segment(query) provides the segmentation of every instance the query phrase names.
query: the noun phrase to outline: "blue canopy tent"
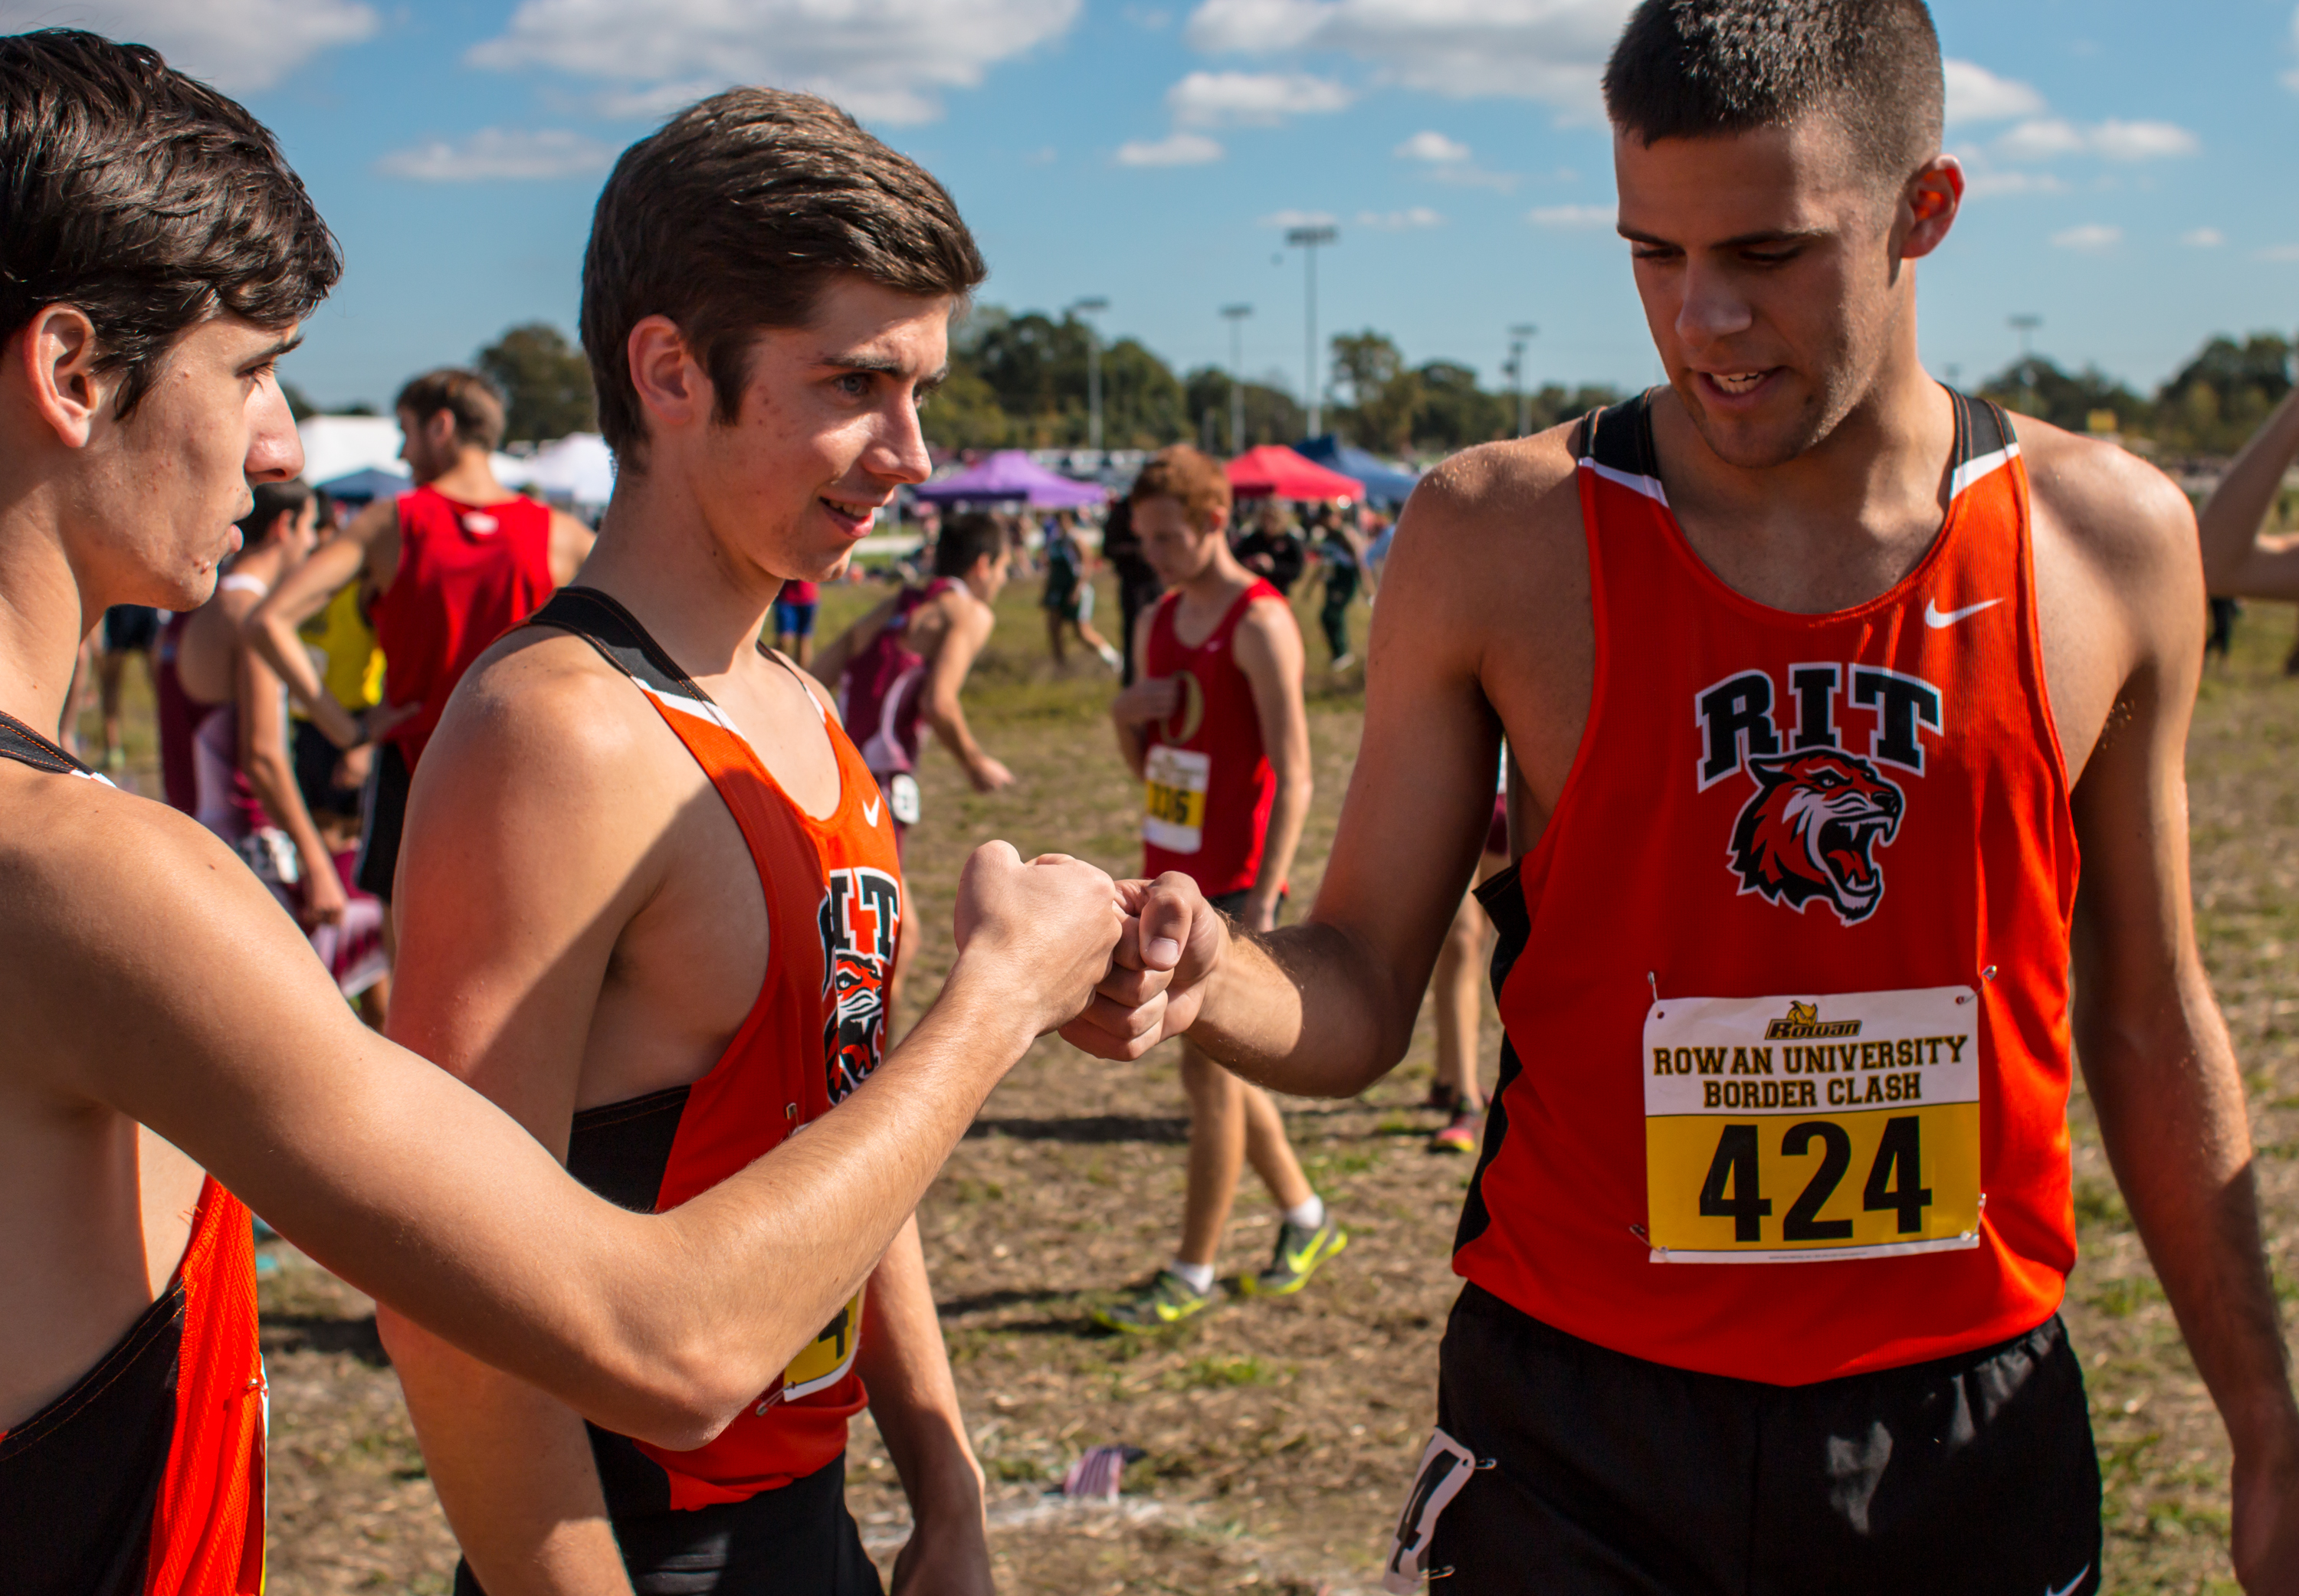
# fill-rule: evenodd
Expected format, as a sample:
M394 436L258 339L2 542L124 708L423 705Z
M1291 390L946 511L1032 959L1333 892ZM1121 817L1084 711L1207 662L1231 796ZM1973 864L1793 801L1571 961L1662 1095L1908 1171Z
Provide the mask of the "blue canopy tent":
M1417 475L1386 464L1366 451L1343 442L1337 434L1328 434L1294 444L1294 451L1313 462L1355 478L1363 484L1368 502L1391 509L1402 505L1417 480Z
M347 503L367 503L381 497L394 497L411 490L414 484L410 475L377 467L369 467L337 476L317 485L334 498Z

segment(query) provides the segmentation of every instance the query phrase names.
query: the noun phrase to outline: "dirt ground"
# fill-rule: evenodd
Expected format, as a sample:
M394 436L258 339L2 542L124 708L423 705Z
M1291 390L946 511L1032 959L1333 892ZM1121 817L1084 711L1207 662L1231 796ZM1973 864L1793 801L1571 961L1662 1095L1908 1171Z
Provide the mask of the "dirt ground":
M1099 1334L1085 1315L1099 1297L1143 1276L1170 1253L1181 1210L1185 1122L1171 1057L1116 1068L1043 1040L995 1094L920 1211L957 1380L985 1470L1000 1589L1011 1592L1373 1592L1390 1525L1433 1415L1436 1342L1456 1287L1447 1258L1468 1162L1425 1152L1431 1039L1426 1014L1410 1056L1389 1079L1352 1103L1288 1102L1290 1128L1313 1179L1351 1231L1351 1245L1302 1295L1275 1303L1236 1301L1180 1328L1137 1340ZM2299 996L2287 973L2299 941L2299 790L2289 776L2299 733L2299 684L2279 672L2295 623L2288 608L2257 605L2244 618L2235 659L2206 681L2190 752L2196 898L2204 946L2247 1075L2274 1264L2287 1301L2299 1271ZM377 1590L444 1592L455 1557L364 1299L278 1243L266 1248L263 1340L272 1385L270 1590L278 1596ZM2169 1592L2233 1591L2226 1558L2228 1447L2105 1165L2086 1101L2072 1104L2081 1257L2067 1312L2087 1371L2108 1498L2110 1589ZM925 819L910 841L910 878L923 925L946 928L956 864L975 839L1003 835L1027 852L1059 847L1124 872L1135 864L1136 792L1117 759L1103 714L1111 679L1087 656L1051 670L1032 584L1009 592L968 706L983 743L1020 778L1007 793L977 797L938 753L925 770ZM1318 790L1295 882L1297 902L1313 895L1352 759L1363 708L1357 679L1332 679L1305 602ZM889 1569L908 1517L882 1446L865 1419L851 1450L850 1499L874 1551ZM1071 1508L1046 1493L1085 1448L1106 1442L1141 1448L1117 1508ZM1222 1263L1225 1275L1260 1266L1274 1237L1272 1207L1249 1173ZM928 941L910 990L929 994L947 960L946 931ZM131 777L151 783L148 721L131 717ZM861 608L869 590L826 593L829 627Z

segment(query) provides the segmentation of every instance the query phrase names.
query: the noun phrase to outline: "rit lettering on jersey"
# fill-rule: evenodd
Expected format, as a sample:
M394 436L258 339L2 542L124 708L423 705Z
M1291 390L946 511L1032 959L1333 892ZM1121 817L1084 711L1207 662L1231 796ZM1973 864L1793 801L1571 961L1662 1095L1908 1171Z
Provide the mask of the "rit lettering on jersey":
M818 915L824 962L824 994L834 1000L824 1038L828 1099L834 1106L874 1071L883 1056L885 1021L884 990L899 940L902 890L898 878L867 866L831 870Z
M1697 790L1745 775L1753 787L1732 828L1725 856L1743 894L1755 893L1800 914L1811 902L1825 903L1847 927L1871 916L1882 898L1886 880L1873 850L1891 844L1908 803L1908 791L1880 767L1923 776L1926 739L1946 732L1943 694L1934 683L1882 667L1853 662L1791 665L1783 682L1761 669L1737 673L1693 695L1699 740Z

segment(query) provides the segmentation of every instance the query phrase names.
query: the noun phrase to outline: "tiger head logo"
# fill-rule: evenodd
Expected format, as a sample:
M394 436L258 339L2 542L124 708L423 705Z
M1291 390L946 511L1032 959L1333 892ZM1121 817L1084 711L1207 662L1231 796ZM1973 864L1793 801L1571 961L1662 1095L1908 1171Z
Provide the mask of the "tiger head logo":
M827 1097L834 1105L841 1102L876 1070L882 1058L884 1033L884 963L874 956L840 949L835 953L831 975L834 995L833 1007L825 1025Z
M1808 900L1827 902L1846 925L1868 917L1880 899L1885 883L1871 849L1893 840L1904 809L1903 791L1864 760L1827 748L1781 757L1750 758L1747 767L1759 785L1737 817L1729 860L1747 890L1801 912Z

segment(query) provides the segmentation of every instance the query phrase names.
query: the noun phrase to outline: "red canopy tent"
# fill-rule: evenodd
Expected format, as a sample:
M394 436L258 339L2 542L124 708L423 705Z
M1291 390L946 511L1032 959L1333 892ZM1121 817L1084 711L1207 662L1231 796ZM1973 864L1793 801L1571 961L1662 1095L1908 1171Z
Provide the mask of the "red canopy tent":
M1366 492L1361 481L1314 463L1289 447L1263 444L1227 462L1225 471L1236 498L1272 497L1293 500L1364 500Z

